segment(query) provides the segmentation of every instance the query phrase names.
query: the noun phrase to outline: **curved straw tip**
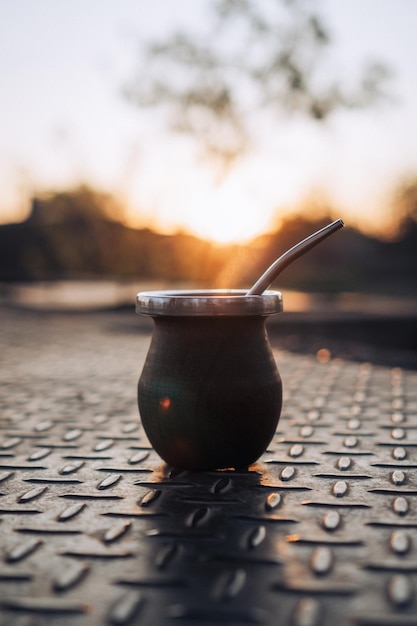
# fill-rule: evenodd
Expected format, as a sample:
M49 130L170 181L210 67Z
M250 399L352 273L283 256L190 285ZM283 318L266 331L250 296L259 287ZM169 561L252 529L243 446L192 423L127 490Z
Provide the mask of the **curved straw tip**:
M288 265L329 236L344 226L343 219L338 219L317 231L291 248L277 259L263 274L247 293L247 295L261 295L273 281Z

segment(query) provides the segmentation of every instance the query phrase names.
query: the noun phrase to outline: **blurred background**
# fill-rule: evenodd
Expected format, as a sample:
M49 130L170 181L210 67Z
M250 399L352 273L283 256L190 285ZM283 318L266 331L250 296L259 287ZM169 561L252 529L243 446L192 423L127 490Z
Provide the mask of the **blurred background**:
M2 306L41 310L132 309L136 290L155 287L247 287L282 252L331 220L342 217L347 227L286 270L274 285L284 291L285 314L271 330L280 346L295 351L312 351L324 359L336 355L417 367L417 75L415 71L417 6L414 0L338 0L175 0L71 0L1 0L0 13L0 291Z

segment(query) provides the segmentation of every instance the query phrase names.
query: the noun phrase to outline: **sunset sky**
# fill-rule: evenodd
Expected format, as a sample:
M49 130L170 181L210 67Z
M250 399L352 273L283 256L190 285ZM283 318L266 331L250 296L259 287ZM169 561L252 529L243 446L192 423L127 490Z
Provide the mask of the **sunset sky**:
M116 194L129 206L127 217L133 225L152 225L168 232L180 228L220 240L243 239L267 230L278 217L314 193L330 202L347 223L378 229L386 223L389 208L388 197L403 176L417 176L417 37L417 2L413 0L318 0L317 8L333 34L333 65L339 73L373 59L383 60L394 72L389 85L391 100L371 109L336 114L323 126L298 118L280 121L260 142L261 149L243 160L223 182L215 186L212 173L194 158L187 144L168 135L164 126L126 101L121 93L134 74L140 41L171 32L172 28L186 26L197 32L204 24L208 0L0 0L0 223L25 218L32 194L85 182Z

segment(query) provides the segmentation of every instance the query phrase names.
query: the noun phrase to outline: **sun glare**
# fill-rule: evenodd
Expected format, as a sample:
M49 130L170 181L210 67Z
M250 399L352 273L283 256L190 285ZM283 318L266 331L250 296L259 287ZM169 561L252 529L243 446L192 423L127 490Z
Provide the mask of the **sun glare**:
M214 190L210 194L198 199L194 206L194 210L187 220L187 228L194 233L204 238L223 244L248 240L268 230L269 217L266 211L261 211L254 200L249 197L234 183L226 183L221 187Z
M160 188L159 197L146 196L143 189L137 193L137 198L141 198L142 206L140 211L135 210L134 206L139 204L140 200L131 205L127 218L128 223L134 227L148 227L169 234L182 230L194 235L220 244L243 243L270 230L272 219L276 211L274 203L266 193L254 193L244 177L234 177L217 186L202 176L197 176L193 184L177 180L165 182ZM146 206L155 208L146 212Z

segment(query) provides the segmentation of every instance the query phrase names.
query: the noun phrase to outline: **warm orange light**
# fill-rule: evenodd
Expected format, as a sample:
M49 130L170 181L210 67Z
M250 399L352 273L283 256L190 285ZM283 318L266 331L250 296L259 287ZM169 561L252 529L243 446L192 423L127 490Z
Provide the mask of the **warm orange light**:
M319 363L328 363L331 359L331 353L328 349L324 348L322 348L318 350L316 354L316 358Z
M159 403L161 408L162 409L166 410L170 408L171 404L171 400L169 397L165 397L161 399Z
M221 243L245 241L263 233L268 229L270 217L267 212L261 211L255 200L244 193L235 180L226 182L223 186L213 189L211 193L197 199L195 209L188 219L188 228L203 237Z
M165 181L159 197L154 198L143 192L138 203L142 208L137 213L133 204L126 214L126 223L138 228L146 226L164 233L169 234L182 230L202 238L225 244L233 242L244 242L268 231L271 225L271 214L275 213L276 202L267 197L252 185L247 184L247 176L243 173L228 176L222 183L217 184L203 172L193 170L193 176L188 176L186 181L181 179ZM151 211L146 209L147 204L156 208Z

